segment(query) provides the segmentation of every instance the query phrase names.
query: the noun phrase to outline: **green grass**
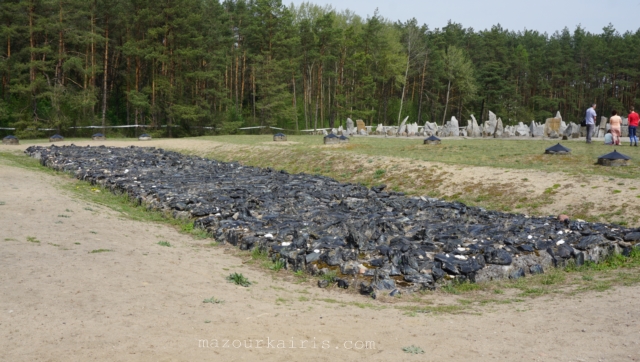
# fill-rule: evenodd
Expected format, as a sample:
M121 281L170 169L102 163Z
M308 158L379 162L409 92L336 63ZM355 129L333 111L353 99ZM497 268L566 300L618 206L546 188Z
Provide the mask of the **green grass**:
M544 155L544 149L558 142L551 140L539 140L527 141L512 139L481 139L445 140L443 147L431 148L426 153L422 140L418 138L409 140L394 138L353 137L349 144L338 147L326 148L321 146L322 138L318 136L300 136L292 135L287 138L297 143L286 147L274 147L270 150L261 150L261 155L255 155L248 160L261 158L263 165L288 169L291 165L290 161L298 158L313 159L319 154L331 153L341 155L348 154L366 156L365 163L373 163L373 159L380 156L399 157L411 160L431 161L459 165L498 167L510 169L533 169L552 172L566 172L571 174L600 175L612 177L633 178L640 176L640 169L634 166L613 168L596 165L597 157L610 150L607 146L599 144L588 145L581 141L569 142L572 151L571 155L560 157ZM248 149L261 142L270 142L272 135L229 135L227 136L210 136L193 138L199 140L208 140L237 145ZM216 149L215 153L226 160L247 161L247 152L239 152L235 149ZM307 167L311 170L316 163L311 163ZM272 158L272 154L278 154L280 158ZM629 150L634 155L639 150Z
M159 241L157 244L161 246L169 247L173 246L169 243L171 242L163 241Z
M26 237L27 241L34 243L40 243L40 241L36 238L31 236L27 236L29 237Z
M460 186L460 192L454 195L441 195L439 190L433 186L450 180L450 175L440 167L426 167L415 161L440 162L461 167L468 166L481 166L564 173L575 176L603 175L621 178L640 178L640 168L634 164L628 167L603 167L595 164L597 157L610 149L600 144L587 145L580 141L568 141L573 154L563 157L556 157L543 154L543 150L556 142L551 140L486 139L446 140L443 146L426 149L420 139L354 137L349 144L329 148L322 145L320 136L288 136L293 144L266 146L263 142L272 144L270 135L236 135L189 138L195 141L212 141L233 146L229 147L215 147L214 151L172 148L169 142L165 148L180 152L213 158L224 161L238 161L246 165L268 167L285 170L292 173L304 172L325 175L345 182L360 183L367 186L383 183L391 190L404 192L410 195L427 195L484 207L491 210L510 211L514 210L533 215L543 214L545 206L555 203L555 195L562 189L560 184L535 192L522 189L522 183L517 181L502 184L484 183L480 180L472 180ZM632 209L611 221L611 215L598 213L598 207L586 205L576 205L571 217L594 221L630 222L625 215L632 215ZM158 221L158 217L140 214L127 207L114 205L101 190L97 189L92 192L78 191L86 195L88 200L103 204L128 214L132 218L147 221ZM0 152L0 158L34 169L42 169L36 160L26 161L27 157L10 152ZM181 230L198 238L208 237L207 233L201 230L194 230L192 225L182 220L170 221ZM408 161L406 167L389 167L387 156ZM640 148L625 151L633 158L640 155ZM33 144L41 143L45 140L33 140ZM260 143L259 153L254 147Z
M203 302L204 303L219 304L224 303L224 301L219 299L217 299L213 297L212 297L208 299L204 299Z
M320 279L328 281L330 283L334 282L337 276L337 272L333 270L331 270L327 272L320 276Z
M251 285L251 282L245 277L241 274L237 273L234 273L229 275L226 279L230 282L240 286L247 287Z
M422 348L412 345L411 346L403 347L402 349L405 353L414 354L424 354L425 352Z
M278 260L274 262L269 266L269 270L270 269L277 272L278 271L284 268L285 264L283 261L279 260Z
M481 284L473 283L466 281L462 282L455 280L444 285L440 288L443 292L451 294L459 294L479 290L483 289L484 286Z
M106 249L96 249L89 252L90 253L100 253L107 252L111 252L114 250Z

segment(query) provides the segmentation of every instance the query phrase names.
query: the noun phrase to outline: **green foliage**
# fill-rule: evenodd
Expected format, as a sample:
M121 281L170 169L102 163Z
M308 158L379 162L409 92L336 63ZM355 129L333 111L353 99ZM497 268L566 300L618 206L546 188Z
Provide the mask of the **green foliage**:
M424 354L425 352L422 348L412 345L411 346L403 347L402 349L405 353L414 354Z
M203 302L204 303L219 304L224 303L224 301L219 299L217 299L213 297L212 297L208 299L204 299Z
M171 247L171 244L169 242L165 241L159 241L157 244L161 246L170 247Z
M274 262L273 263L269 268L270 269L277 272L278 271L284 268L285 264L282 260L278 260Z
M237 273L234 273L229 275L226 279L230 282L244 287L248 287L251 283L248 279L241 274Z
M444 292L452 294L458 294L478 290L482 289L484 287L481 285L476 283L472 283L468 281L460 281L456 279L453 281L443 285L440 289Z
M347 117L364 120L368 125L394 124L406 116L420 123L446 120L452 115L463 121L473 114L482 122L491 109L507 123L542 121L559 110L566 119L581 119L588 102L596 101L605 115L613 108L624 110L640 96L640 61L639 32L620 34L610 25L599 34L588 33L578 26L572 33L566 28L551 35L534 31L514 32L498 26L476 32L453 22L436 29L418 25L416 19L393 23L377 12L366 19L349 12L307 3L287 7L280 1L177 0L168 2L48 1L6 0L0 10L0 38L6 46L0 47L0 127L14 127L19 138L43 137L58 132L87 137L93 130L71 128L87 126L144 125L151 136L201 135L207 133L237 133L240 126L274 126L292 130L344 126ZM140 129L107 129L108 135L138 136Z
M320 276L320 279L328 281L330 283L334 282L337 276L337 272L333 270L329 270L329 271L325 273Z
M106 249L95 249L88 253L100 253L107 252L111 252L114 250Z

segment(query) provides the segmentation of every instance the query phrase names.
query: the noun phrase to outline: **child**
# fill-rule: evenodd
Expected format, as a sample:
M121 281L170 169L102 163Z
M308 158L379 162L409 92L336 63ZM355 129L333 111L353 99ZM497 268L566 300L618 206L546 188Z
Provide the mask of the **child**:
M604 140L604 144L607 145L613 145L613 136L610 129L609 129L605 135Z

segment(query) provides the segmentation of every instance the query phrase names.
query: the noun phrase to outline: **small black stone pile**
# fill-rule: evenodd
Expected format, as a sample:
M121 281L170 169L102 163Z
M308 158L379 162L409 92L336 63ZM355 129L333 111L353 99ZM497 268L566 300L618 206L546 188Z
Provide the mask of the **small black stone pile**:
M78 146L50 147L33 146L24 151L45 165L57 170L74 173L77 178L105 186L114 192L123 192L149 209L170 211L177 218L193 218L195 227L206 230L219 241L233 244L244 250L259 248L268 251L273 260L281 260L291 270L306 270L312 273L337 273L336 283L343 288L358 288L363 293L411 291L424 288L433 289L440 283L455 279L479 282L503 278L519 278L572 262L579 265L588 260L596 262L613 252L628 253L640 242L640 230L580 221L560 221L553 217L535 217L497 212L432 198L408 197L399 192L385 191L384 184L368 189L360 185L339 182L328 177L289 173L268 168L247 167L237 163L226 163L153 148L77 147Z

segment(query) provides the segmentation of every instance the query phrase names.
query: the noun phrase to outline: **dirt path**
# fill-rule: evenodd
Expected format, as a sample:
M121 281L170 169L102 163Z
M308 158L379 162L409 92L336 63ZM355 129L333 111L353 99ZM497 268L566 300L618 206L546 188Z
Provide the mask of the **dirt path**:
M345 360L362 361L633 361L640 360L640 286L616 288L601 293L591 292L570 297L563 295L536 298L510 304L492 304L460 314L407 314L400 307L402 303L383 302L334 290L318 289L310 283L296 284L249 266L224 247L208 247L208 241L196 240L168 226L131 221L104 207L76 199L56 185L76 181L0 164L0 352L0 359L8 361L103 361L184 361L205 360L228 361L328 361ZM224 277L233 271L242 273L255 283L249 289L226 283ZM421 347L426 353L418 356L405 353L401 348L412 345ZM438 293L427 298L432 304L457 298ZM202 303L209 297L224 300L221 304ZM173 247L157 246L158 241L169 241ZM209 348L198 347L205 338L209 341ZM370 341L369 348L357 342ZM101 248L111 251L90 253Z

